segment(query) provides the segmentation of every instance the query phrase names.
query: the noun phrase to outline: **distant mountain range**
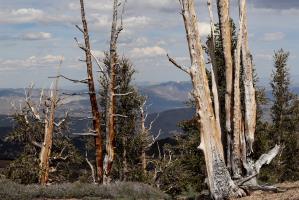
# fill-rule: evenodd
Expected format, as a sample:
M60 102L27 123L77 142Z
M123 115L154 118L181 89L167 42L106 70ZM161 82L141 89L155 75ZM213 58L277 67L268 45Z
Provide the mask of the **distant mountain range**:
M138 89L142 95L146 96L148 107L147 111L149 115L147 119L147 125L159 114L158 119L153 123L152 132L154 135L158 133L161 128L162 133L161 138L165 138L175 133L180 131L177 125L180 121L191 119L194 113L193 109L189 108L186 104L190 96L189 94L192 88L190 82L168 82L166 83L151 85L144 85L138 86ZM11 128L13 122L11 118L6 117L15 113L15 109L19 109L20 106L24 101L25 94L23 89L0 89L0 137L6 134ZM71 127L73 132L80 132L86 130L91 124L89 120L84 120L78 119L90 115L90 103L87 95L79 95L77 96L72 96L68 97L63 100L64 105L60 108L60 114L63 114L63 111L68 110L71 117L72 124ZM32 98L34 101L38 101L40 96L40 90L35 88L32 92ZM84 93L84 90L77 91L71 90L62 90L61 93Z
M151 85L139 85L138 89L140 93L147 97L148 111L149 115L147 123L148 125L157 115L159 112L159 117L153 125L152 132L155 136L161 128L162 133L161 137L164 138L181 131L177 125L180 121L191 119L194 114L194 109L188 107L186 103L189 101L192 86L190 82L168 82L164 83ZM79 95L77 96L72 96L68 97L63 100L64 104L61 111L68 110L73 121L72 125L73 131L81 131L90 127L90 121L80 120L78 119L90 115L89 100L87 95ZM24 89L0 89L0 116L0 136L11 129L11 119L7 119L7 115L13 115L12 102L18 110L19 104L24 101ZM265 112L265 120L270 120L270 106L268 105L263 108ZM32 97L34 100L38 101L40 93L40 90L33 90ZM85 91L63 90L62 93L81 93ZM291 88L294 93L299 94L299 87ZM273 95L268 90L266 96L271 100Z

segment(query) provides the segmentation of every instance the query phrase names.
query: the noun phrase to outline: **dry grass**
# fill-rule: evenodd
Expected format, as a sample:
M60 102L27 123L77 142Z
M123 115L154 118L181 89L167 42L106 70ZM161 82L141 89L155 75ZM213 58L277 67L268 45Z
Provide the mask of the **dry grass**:
M37 185L21 185L5 179L0 179L0 199L7 200L17 200L40 199L91 199L89 200L96 199L168 199L168 196L160 191L145 184L137 183L130 183L132 182L125 183L121 182L108 185L104 186L104 185L99 186L97 185L81 183L69 183L57 185L52 185L44 187Z

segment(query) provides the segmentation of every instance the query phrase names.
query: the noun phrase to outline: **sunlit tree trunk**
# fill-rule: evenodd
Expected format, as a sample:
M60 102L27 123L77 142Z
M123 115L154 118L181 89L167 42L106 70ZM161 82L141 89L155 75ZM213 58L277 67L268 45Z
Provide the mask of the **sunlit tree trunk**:
M278 154L280 147L276 146L266 154L263 154L257 162L248 162L246 150L246 138L244 132L244 121L241 110L240 74L241 62L241 52L243 37L244 10L246 2L245 0L241 0L240 28L235 56L234 75L229 74L230 78L227 77L228 85L234 85L234 93L226 93L228 102L226 112L230 112L227 116L226 123L229 139L233 139L226 144L231 146L227 147L228 161L226 165L225 161L219 119L219 107L217 85L215 81L215 76L213 72L213 66L211 71L212 79L212 90L214 105L213 104L206 71L204 57L200 39L199 26L195 10L194 0L180 0L186 33L187 40L191 62L191 67L187 68L178 64L176 61L168 56L170 62L183 71L191 76L193 87L193 91L196 107L197 122L200 131L201 141L199 148L203 150L204 154L208 178L208 184L210 189L211 195L214 199L226 199L232 197L238 197L246 195L243 189L248 189L248 183L254 184L250 188L269 189L274 189L270 187L262 187L257 184L256 177L262 165L267 164ZM233 69L231 46L231 35L229 18L228 11L228 1L218 1L218 5L220 16L222 23L222 40L225 46L224 51L225 56L227 69L226 73L232 73ZM231 175L228 169L233 169ZM247 170L246 174L243 173L243 169ZM234 179L230 176L233 175Z
M253 70L251 54L250 53L248 43L247 12L247 8L245 3L244 7L243 20L244 21L243 26L243 31L242 52L242 61L244 68L244 79L245 101L245 135L248 146L247 146L249 154L253 152L253 147L252 149L253 144L256 125L256 119L257 105L255 95L255 91L253 79Z
M113 14L111 31L110 48L110 58L109 75L109 79L107 91L107 100L106 123L106 129L107 139L106 148L107 154L105 157L105 182L110 182L111 178L110 177L113 161L115 160L116 136L116 131L115 122L116 112L115 107L116 101L115 96L116 96L115 92L116 88L116 66L118 65L117 44L118 37L123 28L122 25L122 20L120 26L118 26L118 10L119 4L118 0L114 0L113 7Z
M53 142L53 136L55 125L55 112L57 107L58 97L58 76L55 81L54 85L51 86L50 97L50 104L49 108L46 108L46 113L44 121L44 139L41 147L40 158L40 173L39 180L40 184L44 185L48 183L49 179L49 172L50 166L49 168L50 163L49 163L51 155L52 148Z
M96 179L98 183L102 183L103 181L103 142L101 130L101 118L97 102L93 73L92 59L90 42L87 23L85 15L84 4L83 0L80 0L81 8L81 16L83 27L83 32L85 44L85 49L83 49L85 52L86 59L87 73L87 81L89 92L90 104L91 102L92 116L93 128L96 134L95 138L96 158L96 169L97 174Z
M191 77L193 87L193 91L196 104L196 108L197 120L201 135L201 140L200 149L202 149L205 157L209 186L211 193L215 199L223 199L232 195L243 196L243 190L239 189L232 180L225 164L223 149L221 138L221 131L219 127L214 113L205 65L204 57L200 39L199 27L195 10L194 0L182 0L181 2L184 21L188 44L191 62L191 67L188 71Z
M217 0L218 12L219 21L220 25L220 29L223 46L225 66L226 74L225 73L226 81L225 106L225 116L226 134L227 132L226 138L227 142L226 151L226 160L228 168L231 169L232 162L231 158L232 140L232 136L233 102L233 68L232 45L232 31L230 15L229 14L230 0Z

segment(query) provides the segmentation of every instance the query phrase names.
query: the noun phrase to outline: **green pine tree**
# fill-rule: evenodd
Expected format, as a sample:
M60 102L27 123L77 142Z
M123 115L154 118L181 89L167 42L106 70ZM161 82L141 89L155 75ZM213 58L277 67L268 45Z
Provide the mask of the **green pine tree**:
M290 89L290 77L289 70L287 66L287 62L289 57L289 52L286 52L282 49L279 50L274 53L274 70L272 76L272 80L271 84L274 101L271 109L273 124L271 136L273 143L279 144L283 146L283 150L281 154L277 158L273 164L275 173L275 181L297 180L299 177L298 168L299 164L298 159L298 142L296 136L296 130L298 122L298 103L297 96L292 93Z

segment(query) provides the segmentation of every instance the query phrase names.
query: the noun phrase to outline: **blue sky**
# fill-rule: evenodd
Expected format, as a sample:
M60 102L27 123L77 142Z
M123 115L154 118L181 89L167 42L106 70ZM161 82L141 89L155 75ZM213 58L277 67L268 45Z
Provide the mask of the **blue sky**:
M38 87L49 87L48 76L55 75L59 60L63 57L62 73L70 77L84 79L86 70L84 64L77 60L83 57L83 52L78 49L73 38L83 39L74 25L80 24L79 0L12 0L8 1L0 0L0 88L11 87L23 87L34 81ZM119 41L119 54L131 58L138 72L135 77L138 82L184 81L189 79L186 75L175 68L167 61L166 53L169 53L172 57L176 57L178 62L188 65L189 60L182 18L179 13L180 8L177 0L127 0L126 11L124 18L124 30L121 34ZM291 52L289 64L294 84L299 83L299 69L297 65L299 58L298 40L299 30L299 0L248 0L248 5L250 45L258 74L264 85L268 82L272 69L273 62L272 57L274 50L282 48ZM85 0L87 17L89 24L93 52L101 58L108 47L111 18L112 0ZM208 14L205 0L196 0L201 29L202 41L210 31ZM231 14L236 20L237 12L236 0L232 0ZM74 84L63 82L64 87ZM215 9L214 11L215 18L217 15Z

